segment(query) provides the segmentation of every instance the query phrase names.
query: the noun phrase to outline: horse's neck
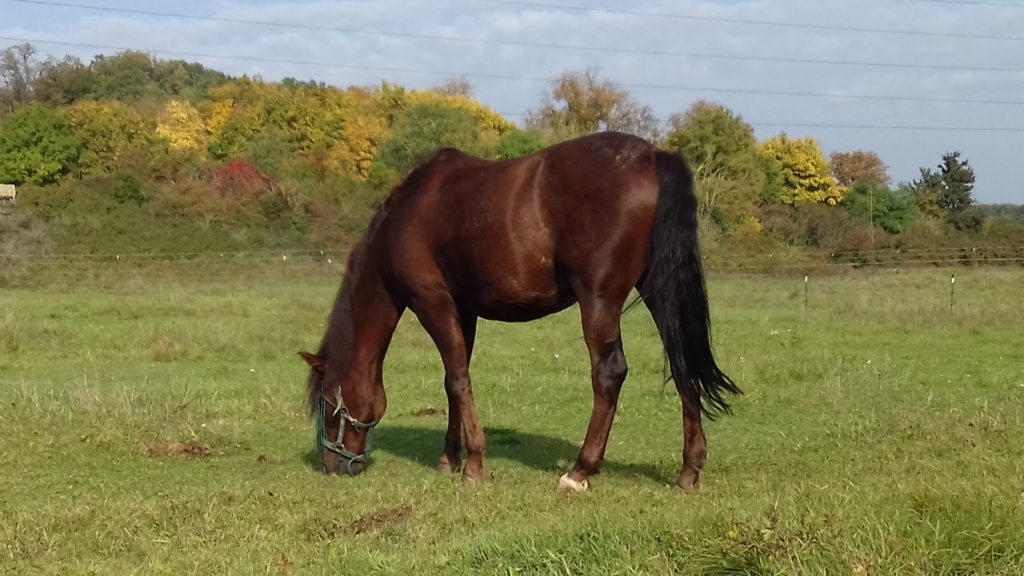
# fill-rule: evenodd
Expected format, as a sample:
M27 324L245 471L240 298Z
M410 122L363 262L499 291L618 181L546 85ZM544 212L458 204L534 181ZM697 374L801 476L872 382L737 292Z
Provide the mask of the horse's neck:
M377 270L365 265L367 259L356 257L351 261L330 320L328 347L347 371L351 370L376 372L390 341L398 321L401 311L392 299L382 276Z

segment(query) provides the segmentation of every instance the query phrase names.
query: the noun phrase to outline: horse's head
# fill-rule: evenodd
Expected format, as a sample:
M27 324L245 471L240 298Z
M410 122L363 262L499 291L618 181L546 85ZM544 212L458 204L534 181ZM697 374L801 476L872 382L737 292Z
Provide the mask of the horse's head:
M298 353L311 368L309 379L309 404L316 420L317 449L322 463L322 470L326 473L357 475L363 471L367 464L368 438L373 427L378 423L377 419L360 420L349 411L349 407L366 407L372 404L356 386L342 387L342 375L332 368L323 353L317 355L306 352ZM342 388L350 388L343 395Z

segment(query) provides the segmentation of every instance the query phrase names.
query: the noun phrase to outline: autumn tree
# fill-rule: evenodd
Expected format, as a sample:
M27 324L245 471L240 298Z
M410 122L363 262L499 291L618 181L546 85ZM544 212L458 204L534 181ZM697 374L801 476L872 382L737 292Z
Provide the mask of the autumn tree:
M781 189L776 191L778 201L792 205L800 203L820 203L835 205L841 201L846 190L838 185L829 165L816 140L812 138L789 138L785 133L762 142L760 149L772 165L770 169L781 176Z
M28 183L40 185L54 183L70 173L78 156L79 142L61 116L54 110L38 104L24 105L6 116L0 124L0 182L17 184Z
M263 83L244 77L210 89L209 100L201 105L203 117L209 139L208 150L212 157L221 160L237 157L245 150L247 143L266 127L266 101L270 91L276 89Z
M659 137L659 124L651 108L636 102L630 93L612 81L599 79L594 71L589 70L581 72L565 72L552 81L550 94L545 96L543 106L527 114L526 125L541 132L553 143L597 132L614 130L634 134L652 141Z
M674 115L670 120L672 129L663 141L665 147L686 157L695 175L700 214L713 220L721 229L728 231L753 218L756 203L762 194L766 183L753 130L742 118L723 106L699 100L684 113Z
M840 186L851 187L858 182L865 181L884 186L890 185L891 179L888 173L888 167L874 151L858 151L848 152L835 152L831 155L830 160L833 175Z
M97 101L85 100L71 106L64 111L64 117L72 132L82 144L78 164L82 174L88 176L108 173L118 168L122 157L128 152L134 150L145 150L149 145L148 125L141 115L128 105L117 101Z

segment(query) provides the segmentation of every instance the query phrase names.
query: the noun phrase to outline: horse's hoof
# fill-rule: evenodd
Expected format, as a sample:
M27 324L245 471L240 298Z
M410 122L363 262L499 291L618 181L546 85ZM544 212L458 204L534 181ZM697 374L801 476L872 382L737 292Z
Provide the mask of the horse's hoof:
M674 487L674 492L681 494L693 494L701 491L701 486L699 474L692 471L683 471Z
M588 479L584 479L581 481L577 481L569 477L568 472L559 478L559 489L566 492L578 493L587 491L589 487Z
M462 482L466 485L474 485L483 483L486 479L487 476L484 468L478 464L474 466L472 462L468 462L462 469Z
M437 470L443 475L452 475L458 472L461 467L461 462L457 460L453 463L448 459L447 455L442 455L437 464Z

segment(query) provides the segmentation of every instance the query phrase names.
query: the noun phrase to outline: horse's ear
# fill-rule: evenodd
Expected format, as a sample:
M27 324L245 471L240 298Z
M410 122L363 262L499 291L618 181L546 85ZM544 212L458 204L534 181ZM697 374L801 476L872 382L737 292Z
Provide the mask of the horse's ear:
M298 354L314 369L320 372L324 372L324 366L323 362L321 358L313 354L306 352L299 352Z

